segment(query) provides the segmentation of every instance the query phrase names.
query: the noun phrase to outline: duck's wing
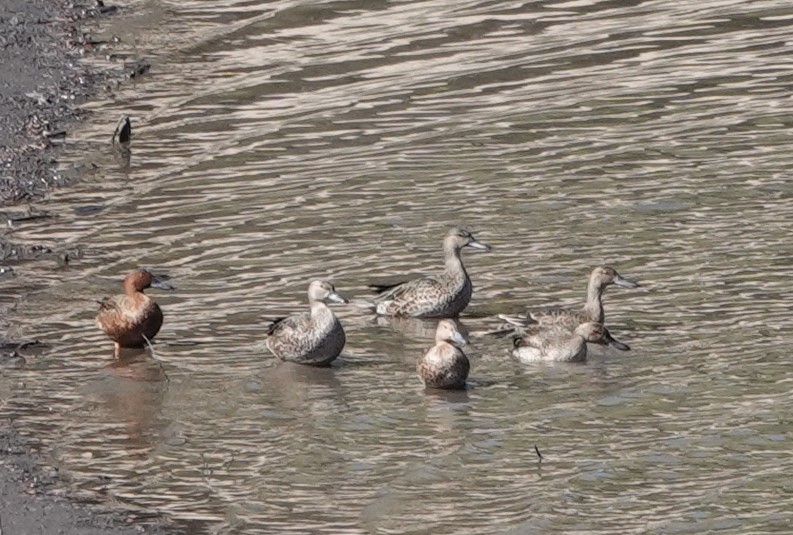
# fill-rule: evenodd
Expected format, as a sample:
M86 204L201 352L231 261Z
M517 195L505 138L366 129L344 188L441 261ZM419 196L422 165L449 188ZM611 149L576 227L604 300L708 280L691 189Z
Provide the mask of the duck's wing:
M271 323L268 326L267 335L271 337L288 336L294 333L304 332L309 328L310 316L307 314L299 314L285 317L277 317L270 320Z
M533 325L528 327L516 329L515 334L512 338L514 348L525 347L532 347L540 349L543 347L545 338L543 335L544 329L538 325Z
M381 286L383 289L376 301L401 301L435 294L441 291L441 283L434 277L422 277L397 284L388 286Z
M533 347L545 351L549 349L563 339L568 338L572 334L562 325L543 325L539 324L520 329L517 334L513 337L513 343L515 348L522 347Z
M373 291L378 294L383 294L404 284L410 281L401 281L396 283L390 284L372 284L366 286Z
M583 311L569 308L548 308L537 310L529 311L528 316L533 320L542 325L553 325L562 326L571 331L575 329L580 324L591 320Z
M96 324L107 334L115 340L125 336L130 332L135 330L146 317L146 309L137 310L134 306L134 302L126 296L122 295L116 295L118 296L106 297L99 301L99 309L96 318Z
M97 302L99 305L99 312L105 312L103 313L114 312L118 312L120 305L118 297L104 297L103 299Z

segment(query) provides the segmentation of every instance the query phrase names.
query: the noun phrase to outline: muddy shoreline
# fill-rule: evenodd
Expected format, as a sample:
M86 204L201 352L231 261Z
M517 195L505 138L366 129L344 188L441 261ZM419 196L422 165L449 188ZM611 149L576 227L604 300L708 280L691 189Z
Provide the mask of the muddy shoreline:
M88 21L117 15L117 6L89 0L6 0L0 4L0 118L0 213L4 229L0 234L0 261L4 270L27 259L53 252L14 244L11 229L16 219L36 214L30 203L43 199L51 189L64 183L56 167L59 149L71 130L85 115L79 105L114 84L122 82L128 75L123 65L114 71L102 72L88 67L80 58L87 54L105 54L113 42L97 42L83 29ZM46 462L48 452L39 450L35 439L22 436L8 418L0 421L0 531L2 535L67 534L93 535L146 533L151 534L179 533L156 519L145 519L141 511L129 512L103 504L100 497L90 503L68 490L57 471ZM0 361L7 363L14 358L13 342L1 340L3 349Z

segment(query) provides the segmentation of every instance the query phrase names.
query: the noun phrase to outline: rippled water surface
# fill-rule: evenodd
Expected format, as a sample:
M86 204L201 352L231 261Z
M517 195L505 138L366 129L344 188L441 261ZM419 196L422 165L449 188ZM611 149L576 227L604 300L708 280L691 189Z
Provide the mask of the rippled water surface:
M788 1L338 1L181 1L139 2L98 31L122 37L121 51L152 60L151 72L89 106L95 114L72 142L69 165L79 166L78 181L40 205L58 217L18 225L14 239L83 253L63 268L51 256L15 266L17 277L1 280L7 335L50 345L0 374L0 412L53 450L53 461L79 490L102 493L128 506L166 515L195 533L475 533L790 533L793 414L790 311L793 213L792 9ZM605 262L643 284L637 291L611 287L605 296L609 328L633 351L593 350L585 366L523 366L509 359L504 339L472 338L470 390L456 395L425 394L413 363L431 344L432 324L378 321L359 306L336 307L349 339L339 365L322 371L279 364L262 346L266 318L305 309L307 282L326 277L357 302L367 296L366 284L440 270L440 242L448 226L464 224L494 250L464 252L476 293L462 320L471 331L488 327L495 313L582 302L589 270ZM112 362L112 346L93 324L97 299L116 291L123 273L139 264L170 274L177 292L154 294L167 314L153 361ZM110 149L108 136L121 113L132 114L135 129L130 161Z

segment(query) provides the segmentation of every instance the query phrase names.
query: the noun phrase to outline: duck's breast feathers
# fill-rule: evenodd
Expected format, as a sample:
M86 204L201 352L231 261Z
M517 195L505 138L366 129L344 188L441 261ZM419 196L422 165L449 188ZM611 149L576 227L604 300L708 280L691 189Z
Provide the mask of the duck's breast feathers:
M444 342L439 342L429 350L417 364L417 371L424 381L426 385L441 388L458 388L463 387L470 370L470 363L464 353L458 348L451 344Z

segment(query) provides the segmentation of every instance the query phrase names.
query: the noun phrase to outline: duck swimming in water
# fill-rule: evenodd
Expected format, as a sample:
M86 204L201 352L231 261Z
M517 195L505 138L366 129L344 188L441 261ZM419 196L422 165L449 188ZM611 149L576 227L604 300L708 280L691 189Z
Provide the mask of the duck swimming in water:
M444 319L439 322L436 330L435 339L436 344L417 362L417 371L426 387L445 389L464 389L470 366L469 360L460 348L466 341L455 322L449 319Z
M266 346L273 354L281 360L316 366L327 366L338 357L346 344L346 336L342 326L326 302L347 303L346 299L339 294L330 282L316 280L310 283L308 293L310 312L277 319L270 325L267 335Z
M513 338L513 356L523 362L549 361L564 362L585 362L587 354L587 342L601 343L605 335L605 329L602 324L594 322L588 322L578 325L571 333L565 326L557 325L543 326L539 325L531 326Z
M587 291L587 299L583 309L554 308L537 311L530 311L526 314L517 316L499 315L500 318L516 326L523 327L535 322L542 326L560 326L566 328L568 332L574 331L576 327L583 323L594 322L603 324L605 320L605 313L602 302L602 296L608 286L614 284L627 288L635 288L639 286L637 282L623 278L614 268L607 266L602 266L594 269L590 276ZM609 334L607 338L608 343L618 349L625 351L631 349L627 345L615 339Z
M468 247L486 251L492 248L488 245L478 242L470 232L464 229L456 228L449 230L443 242L445 269L440 275L425 277L393 285L374 285L369 287L381 294L375 300L377 314L391 316L426 318L450 318L458 316L468 305L473 293L473 286L461 259L461 248Z
M142 291L150 287L165 290L174 290L173 286L154 275L146 269L135 269L125 277L123 282L124 294L105 298L100 303L100 309L96 319L97 324L114 342L115 347L114 354L118 355L121 348L140 348L153 339L159 331L163 323L163 314L158 304Z

